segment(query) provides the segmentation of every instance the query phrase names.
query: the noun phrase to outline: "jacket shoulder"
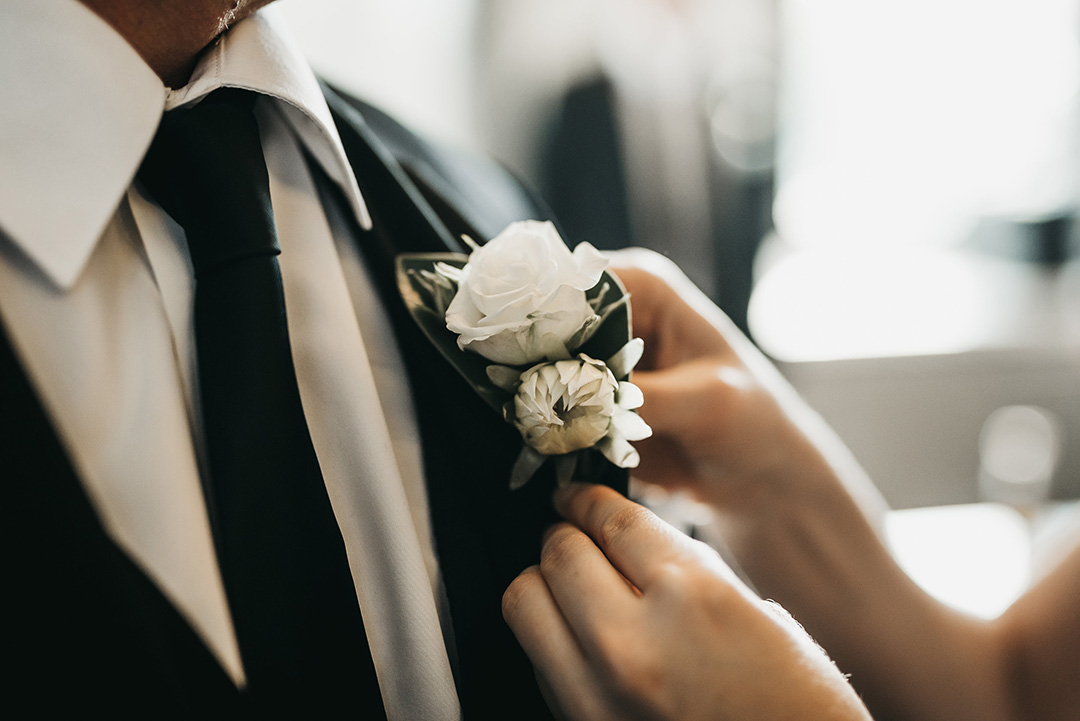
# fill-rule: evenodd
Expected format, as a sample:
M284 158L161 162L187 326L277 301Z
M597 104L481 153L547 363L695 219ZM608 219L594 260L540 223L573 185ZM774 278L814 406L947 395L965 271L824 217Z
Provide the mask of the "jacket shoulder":
M385 112L362 100L324 83L323 90L329 104L340 111L345 106L354 113L337 113L353 122L363 122L381 142L435 206L444 206L439 210L457 214L481 235L480 242L492 237L513 221L527 219L554 219L545 203L523 182L499 163L483 155L467 152L429 140L412 131Z

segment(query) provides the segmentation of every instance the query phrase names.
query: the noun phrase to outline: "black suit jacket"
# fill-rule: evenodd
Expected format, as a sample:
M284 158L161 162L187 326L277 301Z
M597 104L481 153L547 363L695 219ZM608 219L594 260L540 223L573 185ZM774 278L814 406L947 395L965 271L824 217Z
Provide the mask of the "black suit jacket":
M500 595L516 574L537 560L541 533L556 518L549 502L554 479L543 472L521 491L508 491L509 470L522 443L516 431L493 412L431 348L406 313L394 283L392 263L397 252L459 250L461 233L486 240L514 220L550 217L542 205L505 172L488 162L451 153L426 143L377 110L323 88L375 223L375 231L354 230L392 319L412 386L424 449L423 457L437 553L449 599L453 627L455 676L466 719L550 719L525 656L501 618ZM9 611L4 646L17 671L3 679L7 703L25 700L43 712L73 703L118 715L189 716L200 714L245 716L283 710L240 696L199 638L154 585L106 535L8 339L0 327L0 447L9 499L0 506L0 525L5 529L5 594ZM307 714L321 717L347 710L349 689L341 689L341 698L307 698ZM320 183L325 202L343 202L329 181ZM607 482L622 487L626 474L613 470Z

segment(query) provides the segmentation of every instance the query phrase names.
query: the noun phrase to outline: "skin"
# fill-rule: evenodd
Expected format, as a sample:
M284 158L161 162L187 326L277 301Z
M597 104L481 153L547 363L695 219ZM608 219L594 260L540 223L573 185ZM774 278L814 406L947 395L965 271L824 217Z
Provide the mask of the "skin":
M654 254L638 251L616 255L614 268L631 292L635 334L645 339L647 352L633 380L646 394L642 414L656 434L640 444L642 479L691 492L717 510L735 557L762 597L778 600L835 659L877 719L1062 721L1080 716L1080 548L1063 554L1064 561L998 619L988 622L970 619L930 599L898 568L876 529L883 504L846 448L731 323L670 262ZM737 707L742 719L783 718L784 709L767 709L760 704L794 694L803 719L834 719L843 691L828 683L807 690L790 662L799 653L753 625L756 640L723 657L754 599L703 553L680 555L674 590L650 599L650 613L615 617L622 643L609 640L598 657L587 641L611 626L605 613L585 617L576 608L607 609L626 583L596 572L570 596L555 589L565 585L567 558L597 553L582 542L567 544L562 526L545 541L544 553L557 559L527 571L508 592L511 623L544 679L558 674L561 664L576 664L577 674L596 689L556 700L567 719L602 718L580 700L616 696L604 709L629 701L632 709L649 709L646 718L685 718L670 709L705 709L693 718L725 719ZM614 528L636 527L619 535L635 548L608 554L608 533L564 498L558 505L570 522L596 541L613 567L634 581L625 557L647 566L668 555L672 531L655 520L629 522L643 512L622 510ZM644 667L646 679L665 678L656 669L676 669L681 683L644 683L635 691L609 682L610 669ZM556 629L560 620L580 643L580 656L554 629L544 636L528 629L531 621ZM666 618L683 618L686 624L665 624Z
M273 0L80 0L101 17L126 39L169 88L179 88L186 83L202 51L230 26L248 16Z
M626 719L683 721L773 719L805 719L807 707L819 709L816 718L849 721L870 719L856 695L823 652L781 608L761 600L743 585L712 549L677 532L650 513L607 487L573 484L558 493L555 505L570 522L553 527L545 538L541 563L518 577L504 595L504 616L534 663L554 709L569 719Z

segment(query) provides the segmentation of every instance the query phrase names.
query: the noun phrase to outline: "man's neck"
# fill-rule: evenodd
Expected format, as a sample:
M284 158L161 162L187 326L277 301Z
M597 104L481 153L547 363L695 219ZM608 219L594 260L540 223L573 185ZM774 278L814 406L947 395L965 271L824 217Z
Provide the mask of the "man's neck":
M80 0L100 16L125 38L168 87L176 88L183 86L189 78L202 51L231 25L273 0Z

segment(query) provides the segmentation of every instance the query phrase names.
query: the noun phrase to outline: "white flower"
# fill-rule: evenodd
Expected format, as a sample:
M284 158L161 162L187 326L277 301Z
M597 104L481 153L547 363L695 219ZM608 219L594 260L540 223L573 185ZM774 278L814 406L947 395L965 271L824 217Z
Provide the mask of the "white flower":
M550 222L522 221L512 224L485 245L473 251L460 276L458 289L446 312L446 326L457 335L459 348L474 351L497 363L516 366L569 357L567 342L597 318L584 293L598 283L608 261L589 243L581 243L572 254Z
M621 467L635 467L640 459L628 442L651 436L651 430L632 410L642 404L641 390L627 382L618 382L610 369L602 362L580 353L576 359L539 364L522 373L513 404L513 421L528 445L542 455L560 455L595 446L610 460Z

